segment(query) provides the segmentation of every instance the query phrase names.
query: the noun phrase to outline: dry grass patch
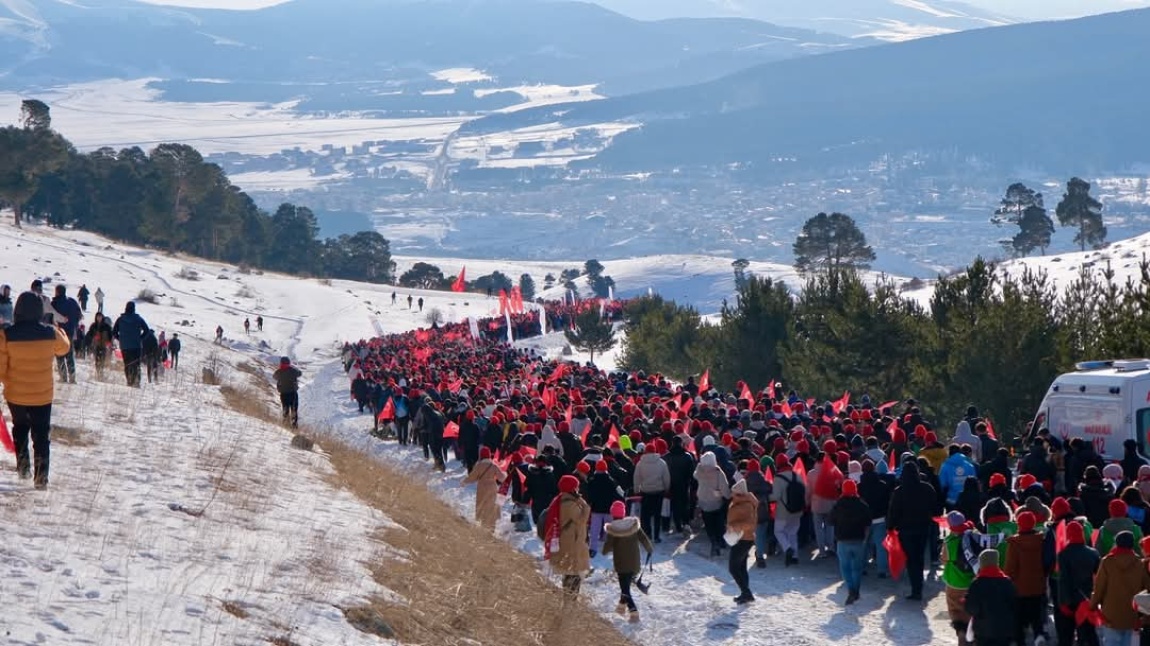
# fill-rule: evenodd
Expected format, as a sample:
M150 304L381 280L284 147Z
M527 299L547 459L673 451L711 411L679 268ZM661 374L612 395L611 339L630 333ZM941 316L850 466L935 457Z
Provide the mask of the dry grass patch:
M236 602L224 600L222 603L223 610L234 617L241 619L246 619L251 615L243 606Z
M53 425L51 429L51 438L52 442L61 445L75 447L88 447L97 444L96 440L91 433L81 429L67 426L61 426Z
M244 386L236 387L229 385L220 386L220 392L228 409L265 422L277 425L281 423L281 416L272 410L266 394L252 386Z
M409 476L377 462L348 447L330 442L324 443L336 472L333 484L346 488L403 527L383 531L381 539L408 557L403 560L386 559L370 565L376 581L407 601L407 605L376 599L371 606L402 642L450 645L470 643L552 646L622 646L630 644L613 626L581 602L570 598L538 571L536 560L460 517L422 484L414 483Z

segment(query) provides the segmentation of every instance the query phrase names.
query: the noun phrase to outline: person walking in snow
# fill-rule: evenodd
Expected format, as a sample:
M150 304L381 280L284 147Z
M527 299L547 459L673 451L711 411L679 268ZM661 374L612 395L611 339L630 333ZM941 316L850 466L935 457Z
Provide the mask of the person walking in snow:
M735 604L742 605L756 600L749 587L748 558L755 543L755 533L757 522L759 502L748 490L747 481L741 478L731 489L731 498L727 513L726 521L727 531L737 537L729 552L728 570L741 592L734 600Z
M102 312L97 312L92 323L87 332L86 343L93 357L97 375L102 376L107 364L109 349L113 341L113 329Z
M21 478L29 478L34 467L34 487L41 490L47 488L49 471L51 414L54 395L53 358L67 354L71 347L65 332L58 327L43 324L43 302L37 294L25 292L18 298L14 308L12 325L0 331L0 379L13 421L11 430L16 453L17 471ZM34 463L29 460L29 436L34 450Z
M245 334L250 334L250 329L251 325L250 320L251 319L245 318L243 325L245 332Z
M289 357L283 356L280 360L279 367L273 374L280 397L284 424L289 422L293 428L298 427L298 409L299 405L298 388L298 381L302 374L300 370L292 365Z
M80 305L83 311L86 312L90 293L88 289L84 283L81 287L77 292L77 296Z
M97 304L98 312L103 313L105 295L102 288L98 287L94 295Z
M412 307L413 301L413 297L409 294L407 297L408 309L410 310Z
M549 507L545 515L544 541L545 559L549 559L553 571L563 577L563 590L575 596L580 590L582 579L590 570L587 529L590 518L590 507L579 494L580 482L576 476L566 475L560 478L558 495Z
M394 290L391 294L391 304L393 307L396 303L397 299L397 295L395 291Z
M146 369L147 378L149 383L155 383L158 379L159 374L160 356L159 343L157 337L152 329L147 329L142 340L142 361Z
M654 442L646 445L644 453L634 466L633 483L633 493L641 497L640 510L641 508L640 520L643 530L656 543L660 543L661 515L663 501L669 491L671 483L670 472L666 462L659 456Z
M498 486L505 481L508 476L500 467L493 462L490 450L485 447L480 452L480 460L462 482L462 486L476 482L475 518L481 526L490 531L494 531L499 512L497 501Z
M43 284L41 280L37 279L31 283L31 291L37 295L42 301L43 318L43 322L48 325L63 324L67 322L67 317L56 311L52 304L52 299L43 292Z
M119 341L127 384L132 387L140 387L140 365L143 347L143 339L148 329L148 325L140 315L136 313L135 303L130 301L126 303L124 313L118 318L113 326L113 337Z
M775 534L779 547L784 552L784 563L786 567L799 563L797 553L799 548L798 533L804 510L803 505L793 506L792 502L797 502L798 496L788 495L791 487L804 488L804 499L806 482L792 470L791 462L785 453L780 453L775 458L775 468L776 472L771 501L776 503Z
M1014 636L1015 612L1017 595L1015 585L999 567L997 550L986 549L977 556L978 569L977 575L971 582L962 602L964 613L973 620L972 631L975 639L973 643L979 646L1009 646ZM965 631L960 637L960 642L966 643Z
M711 545L710 556L715 557L720 556L723 546L724 507L731 495L728 479L718 464L714 453L710 452L702 455L694 474L698 487L697 491L698 505L702 513L707 535Z
M631 592L631 586L636 576L641 573L643 566L639 547L645 549L649 561L654 550L652 543L641 527L638 518L626 515L626 504L617 500L610 508L611 521L606 525L606 539L603 545L603 555L613 555L613 564L620 587L620 598L615 611L620 615L627 614L630 621L636 623L639 619L639 613Z
M848 479L842 483L842 495L834 504L829 514L835 533L836 553L842 578L849 591L845 604L850 605L859 600L863 573L866 560L866 537L872 521L871 509L859 496L858 487L854 480Z
M424 305L424 301L423 297L420 297L417 302L419 312L422 312L423 310Z
M83 315L80 305L73 299L68 297L65 285L56 285L55 290L55 295L51 302L52 308L66 319L60 325L68 337L70 341L74 341L77 335L77 331L82 321ZM75 351L74 346L65 356L57 358L57 365L60 382L75 384Z
M224 331L222 326L218 325L215 331L215 338L214 342L218 345L222 344Z
M13 313L14 307L11 295L11 287L7 284L0 286L0 329L6 328L13 323Z
M168 348L171 360L171 368L175 371L178 367L180 350L181 352L182 344L177 333L174 333L169 343Z

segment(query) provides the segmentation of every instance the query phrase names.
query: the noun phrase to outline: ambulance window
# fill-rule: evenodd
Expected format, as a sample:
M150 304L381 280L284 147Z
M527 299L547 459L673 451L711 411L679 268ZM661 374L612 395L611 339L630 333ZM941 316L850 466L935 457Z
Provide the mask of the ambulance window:
M1144 455L1150 453L1150 424L1150 408L1138 410L1137 417L1137 423L1139 446L1140 452Z

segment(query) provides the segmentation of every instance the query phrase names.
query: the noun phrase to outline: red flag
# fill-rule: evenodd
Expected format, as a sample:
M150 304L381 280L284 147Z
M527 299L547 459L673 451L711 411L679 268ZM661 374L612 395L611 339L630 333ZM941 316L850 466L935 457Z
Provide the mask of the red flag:
M569 404L566 411L565 418L569 427L571 423L573 418L573 407Z
M458 394L461 389L463 385L463 379L458 379L450 384L449 385L449 390L453 393Z
M756 401L751 391L748 386L744 382L740 398L746 400L752 407Z
M612 424L609 432L608 443L608 447L610 447L612 442L616 443L616 447L619 440L619 433L614 424Z
M893 448L890 454L889 459L888 469L891 474L895 473L897 469L897 465L895 451Z
M805 484L807 480L807 474L805 464L801 456L797 455L793 463L793 471L797 476L801 478Z
M770 379L767 387L767 391L769 398L773 401L776 396L775 383L773 379Z
M15 449L14 442L11 436L6 422L1 413L0 415L0 442L7 451L11 453L15 453Z
M793 413L790 405L788 401L784 401L780 403L781 411L787 418L791 417Z
M681 414L687 415L694 404L693 399L685 392L682 396L682 402L679 407L679 410L683 413Z
M997 439L995 431L992 423L989 418L983 418L987 428L987 435L992 439Z
M838 414L844 410L849 403L850 397L849 391L846 391L842 397L837 401L832 403L832 407L835 413Z
M703 374L700 379L698 384L699 392L704 393L711 389L709 374L709 368Z
M551 389L545 385L541 394L541 399L546 410L549 410L555 407L557 403L555 395Z
M502 316L506 315L509 311L509 303L508 296L505 290L501 289L499 292L499 315Z
M1056 557L1068 544L1068 540L1066 530L1067 520L1059 520L1055 530L1055 545Z
M445 439L451 439L458 438L460 429L458 425L454 422L448 422L444 428L443 437Z
M885 403L880 406L878 410L881 411L895 406L899 403L898 399L893 401L890 401Z
M378 417L379 422L395 419L395 407L392 398L388 397L386 402Z
M451 287L451 291L456 292L464 292L466 287L465 272L465 265L461 270L457 278L454 282Z

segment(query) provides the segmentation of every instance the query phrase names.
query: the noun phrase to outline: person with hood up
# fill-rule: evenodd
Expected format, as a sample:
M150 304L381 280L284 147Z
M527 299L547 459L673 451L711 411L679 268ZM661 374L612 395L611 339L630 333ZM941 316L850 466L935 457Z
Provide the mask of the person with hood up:
M94 295L97 304L98 312L103 313L104 301L105 295L101 287L97 287L97 289Z
M609 467L606 460L601 459L594 463L593 472L589 477L584 488L584 495L591 509L590 524L590 554L593 558L601 549L603 540L603 528L610 519L610 510L613 502L625 500L624 493L609 473Z
M823 446L824 455L809 475L809 480L814 485L806 490L807 504L811 511L816 545L818 552L817 558L828 558L835 556L835 534L833 525L830 519L830 512L839 498L841 486L844 480L843 472L834 464L832 456L838 451L834 440L827 440Z
M1116 495L1124 489L1127 483L1126 482L1122 467L1120 464L1111 463L1106 465L1102 470L1103 481L1110 486Z
M942 543L941 558L944 567L942 577L945 587L945 596L948 615L952 626L958 636L960 645L964 642L970 617L965 608L963 600L974 578L975 573L969 552L972 544L977 544L977 538L967 536L974 529L961 512L951 511L946 516L949 532ZM996 559L994 565L998 565L996 552Z
M467 471L471 472L480 459L480 430L475 420L476 416L475 410L469 408L459 415L457 423L459 428L458 445L462 452L463 463ZM547 502L551 501L549 496Z
M576 476L566 475L559 479L559 494L548 508L545 519L544 540L545 559L549 560L553 571L563 577L563 590L572 595L579 593L582 578L590 569L587 531L590 518L590 507L579 494L580 482Z
M1020 645L1025 644L1025 632L1029 627L1036 644L1040 638L1045 641L1046 580L1043 559L1043 534L1036 530L1036 515L1030 511L1020 511L1017 516L1018 533L1007 539L1006 560L1004 571L1016 586L1015 610L1016 614L1015 631L1015 642Z
M1135 551L1138 546L1138 537L1128 531L1121 531L1115 536L1114 545L1102 558L1094 582L1090 603L1092 608L1100 608L1103 621L1101 628L1102 644L1107 645L1131 646L1141 626L1140 618L1133 604L1134 596L1150 587L1150 574Z
M1109 502L1115 497L1116 492L1102 477L1100 470L1092 464L1084 470L1081 484L1078 489L1078 495L1085 509L1085 514L1093 527L1099 527L1108 517Z
M284 424L290 422L293 428L298 427L298 382L303 373L292 364L289 357L283 356L280 360L279 366L273 375L280 398Z
M1029 451L1019 464L1018 469L1019 474L1028 474L1034 476L1038 482L1043 483L1049 482L1053 484L1057 475L1057 471L1052 463L1046 442L1036 439L1030 446Z
M963 601L964 612L973 620L974 643L978 646L1010 646L1015 634L1016 609L1016 586L1000 568L998 564L998 553L991 548L981 552L978 557L978 573L971 583ZM965 631L959 638L960 644L966 644Z
M952 443L961 447L963 445L970 445L972 452L972 460L975 465L981 463L981 450L982 444L979 438L974 434L968 420L962 420L957 424Z
M1114 499L1109 502L1108 506L1109 518L1103 522L1094 536L1094 546L1101 556L1109 554L1115 543L1116 536L1123 531L1131 532L1134 537L1135 543L1134 549L1140 549L1142 534L1140 527L1128 516L1128 505L1120 499Z
M939 481L947 504L952 508L957 504L958 498L965 486L968 477L978 477L977 468L961 451L958 444L952 444L948 450L950 454L938 475Z
M1075 520L1067 523L1065 529L1066 545L1057 555L1057 565L1059 573L1057 607L1054 614L1059 644L1073 644L1077 638L1078 645L1097 646L1099 642L1095 626L1089 619L1090 601L1093 596L1095 575L1100 565L1100 557L1097 551L1087 545L1083 525Z
M742 605L756 600L749 587L749 577L747 560L751 550L755 544L755 535L759 502L748 490L747 480L743 479L735 483L731 490L732 496L727 514L726 523L728 532L737 533L737 540L731 547L728 566L731 575L740 591L740 595L734 598L734 603Z
M490 450L485 447L480 452L480 460L462 481L462 485L476 483L475 518L481 526L490 531L494 530L496 522L499 517L499 510L497 502L497 495L499 486L509 475L493 462Z
M799 563L797 556L799 548L798 534L805 509L789 509L786 502L789 498L788 493L791 487L807 487L803 478L793 471L791 464L785 453L779 453L775 459L776 471L771 499L775 503L775 536L780 548L784 554L784 563L786 567Z
M649 560L654 550L653 545L641 527L638 518L626 515L626 504L617 500L610 508L611 521L606 525L606 539L603 546L603 555L613 555L613 564L620 587L620 598L615 611L621 615L627 614L630 621L636 623L639 619L639 613L631 592L631 586L636 576L642 571L643 563L641 559L640 546L645 550Z
M685 442L681 436L676 436L671 440L669 452L662 458L668 467L670 478L669 494L670 492L671 519L674 530L680 534L686 531L689 522L693 514L691 506L691 486L693 481L696 464L695 458L685 450Z
M867 459L862 464L863 473L858 486L858 492L871 511L872 519L867 541L869 550L873 550L879 579L885 579L890 575L887 550L883 544L886 534L886 521L892 490L895 484L893 475L880 475L876 470L874 463Z
M930 485L921 480L917 463L909 461L903 465L898 487L893 491L887 516L887 531L897 531L907 558L906 568L912 591L906 600L921 601L924 572L924 559L926 546L938 508L937 494Z
M660 543L661 516L663 500L668 495L671 484L671 477L669 467L656 450L655 441L645 445L644 452L634 467L633 484L632 488L635 495L641 496L640 512L640 521L644 532L656 543Z
M142 356L143 339L148 329L148 325L140 315L136 313L135 303L130 301L125 304L124 313L114 322L112 336L119 342L127 383L130 387L140 387L140 364Z
M524 487L528 498L530 499L532 519L541 533L543 522L543 515L554 498L559 494L558 485L559 476L549 462L548 455L541 453L536 456L533 464L528 467L525 477Z
M83 315L80 305L73 298L67 297L66 285L55 285L55 295L51 302L52 308L67 320L60 323L70 341L76 339L78 329L82 323ZM75 352L71 350L65 356L57 358L57 367L61 383L68 383L75 384Z
M1086 441L1081 438L1073 438L1069 444L1070 449L1065 460L1065 482L1066 490L1071 492L1079 490L1079 485L1086 480L1086 470L1092 466L1099 472L1098 478L1101 479L1100 471L1105 467L1105 461L1098 455L1092 442ZM1101 511L1105 512L1105 505Z
M836 550L841 575L848 591L848 595L845 604L850 606L860 598L861 582L866 559L866 538L871 526L872 513L867 503L859 497L858 486L852 479L843 482L841 496L835 503L830 512L831 521L835 532Z
M963 513L966 518L972 520L980 530L986 527L981 524L981 510L987 501L987 497L983 495L978 479L973 476L968 476L964 485L962 493L958 497L954 509Z
M697 490L698 504L702 514L706 531L711 543L711 557L720 556L724 544L723 537L723 520L725 506L732 493L726 476L719 467L715 454L709 452L702 455L693 475L698 485Z
M541 437L537 449L540 453L548 446L554 447L556 454L562 457L564 454L564 449L562 443L559 439L552 421L549 418L543 427Z
M770 500L773 487L763 474L760 462L753 460L747 462L744 478L747 483L748 491L758 500L758 507L755 534L755 567L765 569L767 556L770 552L770 541L773 540L770 507Z
M54 398L53 359L68 353L70 349L69 339L61 328L43 324L43 303L35 293L25 292L18 297L13 312L13 325L0 330L0 381L12 418L11 432L14 444L19 477L28 479L34 469L34 485L36 489L46 489L48 482L50 455L50 437L52 405ZM29 437L34 449L34 463L29 460Z

